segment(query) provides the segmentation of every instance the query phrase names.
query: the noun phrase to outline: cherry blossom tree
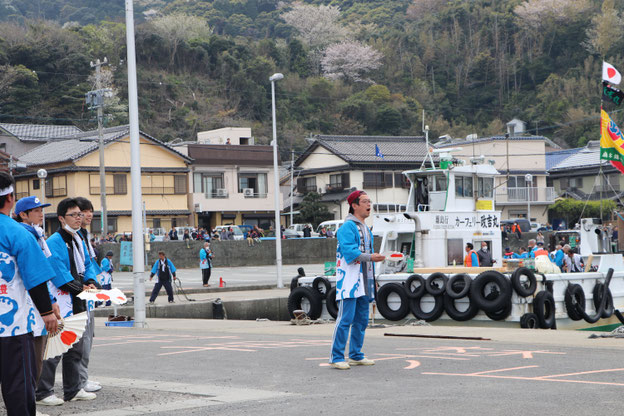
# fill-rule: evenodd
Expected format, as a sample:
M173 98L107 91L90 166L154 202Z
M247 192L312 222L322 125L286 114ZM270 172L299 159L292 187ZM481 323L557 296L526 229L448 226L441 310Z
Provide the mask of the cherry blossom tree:
M323 74L327 79L343 79L355 82L366 82L373 83L365 75L381 66L382 54L370 46L357 41L342 41L342 42L330 45L325 50L321 63Z
M286 23L294 27L298 32L300 40L311 49L322 48L332 43L345 39L348 33L346 29L338 22L340 15L339 7L322 5L318 7L297 2L293 4L291 10L283 14L282 16Z
M523 23L535 29L550 25L554 22L560 24L575 21L584 15L593 7L589 0L529 0L517 6L514 10L515 14L520 18Z

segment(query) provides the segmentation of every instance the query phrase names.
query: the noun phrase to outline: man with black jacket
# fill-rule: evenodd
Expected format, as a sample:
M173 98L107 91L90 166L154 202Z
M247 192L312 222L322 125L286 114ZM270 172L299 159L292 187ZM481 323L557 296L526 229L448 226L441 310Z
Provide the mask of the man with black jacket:
M161 289L164 286L168 296L169 303L174 303L173 291L171 283L171 278L176 279L176 269L173 263L168 259L163 251L158 252L159 258L153 266L150 276L150 282L155 274L157 277L157 281L154 287L149 300L150 304L153 304Z
M83 215L76 200L72 198L66 198L57 205L57 216L62 227L47 240L48 247L52 255L50 260L57 276L64 276L69 282L60 286L57 298L63 317L87 311L85 302L76 296L84 290L95 287L97 279L93 272L87 247L78 234L80 230ZM95 393L84 392L80 377L80 369L84 344L82 339L62 356L63 362L63 388L65 401L92 400L96 398ZM37 403L43 405L61 405L64 401L54 396L54 389L55 371L62 357L57 357L44 361L42 373L37 388Z
M15 203L14 180L8 173L0 172L0 296L3 303L11 306L10 312L5 313L0 321L0 378L2 393L8 416L36 416L35 392L36 368L33 335L33 323L29 317L36 315L35 307L39 312L47 331L56 332L59 323L54 315L47 286L47 282L54 274L38 244L23 227L8 216Z

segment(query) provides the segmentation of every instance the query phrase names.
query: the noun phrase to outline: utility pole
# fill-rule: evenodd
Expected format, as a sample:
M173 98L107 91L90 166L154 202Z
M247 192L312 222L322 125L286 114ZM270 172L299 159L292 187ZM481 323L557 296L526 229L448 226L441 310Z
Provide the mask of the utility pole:
M99 168L100 178L101 212L101 235L104 236L108 233L107 208L106 203L106 188L105 165L104 151L103 128L103 107L104 91L101 84L101 67L109 64L106 57L105 57L102 63L98 58L95 63L91 62L90 64L92 68L95 67L96 73L96 91L89 92L89 94L95 93L95 107L97 107L98 130L99 144L99 160L100 164Z
M294 177L294 149L292 149L291 152L291 163L290 192L290 225L294 224L293 223L293 211L294 183L293 185Z

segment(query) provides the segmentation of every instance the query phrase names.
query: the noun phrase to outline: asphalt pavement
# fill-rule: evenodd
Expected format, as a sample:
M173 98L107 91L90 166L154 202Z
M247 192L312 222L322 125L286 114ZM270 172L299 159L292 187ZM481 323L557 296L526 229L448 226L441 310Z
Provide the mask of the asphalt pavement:
M368 357L377 360L374 367L356 367L343 372L327 366L333 323L298 326L286 322L252 321L150 319L146 329L104 327L104 321L98 318L89 376L105 386L95 401L72 403L40 410L53 416L101 415L111 416L134 415L307 415L330 414L353 415L531 415L539 414L574 415L613 415L621 413L621 397L624 392L624 369L620 363L624 339L589 339L590 332L444 326L393 326L368 329L364 349ZM385 334L458 337L450 339L389 336ZM484 340L470 340L465 337L480 337Z

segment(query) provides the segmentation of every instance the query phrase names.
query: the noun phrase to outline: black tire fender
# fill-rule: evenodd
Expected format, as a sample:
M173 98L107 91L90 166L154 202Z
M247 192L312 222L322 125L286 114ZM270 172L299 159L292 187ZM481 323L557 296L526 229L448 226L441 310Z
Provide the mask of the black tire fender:
M397 321L405 318L409 311L409 299L403 285L396 283L386 283L377 290L376 303L379 313L385 318L392 321ZM399 308L395 310L390 308L388 304L388 296L393 293L398 295L401 301Z
M463 298L469 294L471 284L472 280L468 274L460 273L456 274L449 279L446 285L446 293L453 299L458 299ZM459 290L454 289L458 286L462 288Z
M582 310L585 310L586 304L586 300L584 292L582 286L578 284L569 284L565 292L564 299L564 303L567 314L569 318L575 321L579 321L583 319L582 315L577 312L576 305L578 304Z
M511 283L514 289L519 296L524 297L532 296L534 294L537 287L537 281L534 273L531 269L524 267L520 267L514 271L511 277ZM519 278L522 276L527 276L529 283L528 287L523 285Z
M479 313L479 308L472 301L468 295L464 297L459 299L453 298L449 295L448 290L443 296L444 310L450 318L456 321L467 321L472 319ZM466 299L469 303L468 308L463 311L459 311L456 306L455 302L461 299Z
M417 298L421 296L425 293L425 279L421 275L417 274L411 274L407 279L404 284L406 290L407 296L411 299ZM412 289L413 285L417 282L421 284L413 290Z
M593 288L593 300L594 306L597 310L599 308L601 303L604 289L604 284L598 281ZM607 298L604 309L603 313L601 315L602 318L608 318L612 316L614 312L614 307L612 294L610 288L607 291Z
M424 312L421 307L421 302L423 298L428 295L426 294L418 298L410 300L409 307L412 313L417 319L424 320L428 322L435 321L441 316L444 311L444 300L442 295L437 296L433 296L435 302L432 310L428 312Z
M322 276L317 276L313 281L312 285L313 289L319 293L321 297L321 299L325 299L331 288L331 285L328 279Z
M540 327L544 329L550 329L554 328L556 323L555 314L555 303L553 295L550 292L542 290L536 294L533 303L533 310L537 317Z
M301 286L294 289L289 295L287 304L290 316L294 319L294 311L297 310L302 309L302 299L307 299L310 305L310 308L307 314L310 319L317 319L321 316L322 310L322 300L319 293L308 287Z
M512 288L508 279L501 273L493 270L489 270L478 275L471 284L470 289L470 293L471 299L479 308L485 312L497 313L507 306L510 301L512 293ZM488 283L494 283L499 289L498 296L492 297L484 293L485 288Z
M526 313L520 317L520 324L521 328L531 329L535 329L539 328L539 324L538 319L536 314L532 313Z
M438 296L443 294L445 290L448 281L448 277L443 273L439 272L436 272L429 275L426 280L425 285L426 291L433 296ZM441 278L441 284L436 284Z
M512 304L510 300L501 310L495 312L491 312L485 311L485 314L491 319L496 321L500 321L504 320L508 317L510 316L512 309Z
M336 319L338 315L338 306L336 300L336 289L334 286L327 294L327 296L325 300L326 302L326 308L329 315Z

